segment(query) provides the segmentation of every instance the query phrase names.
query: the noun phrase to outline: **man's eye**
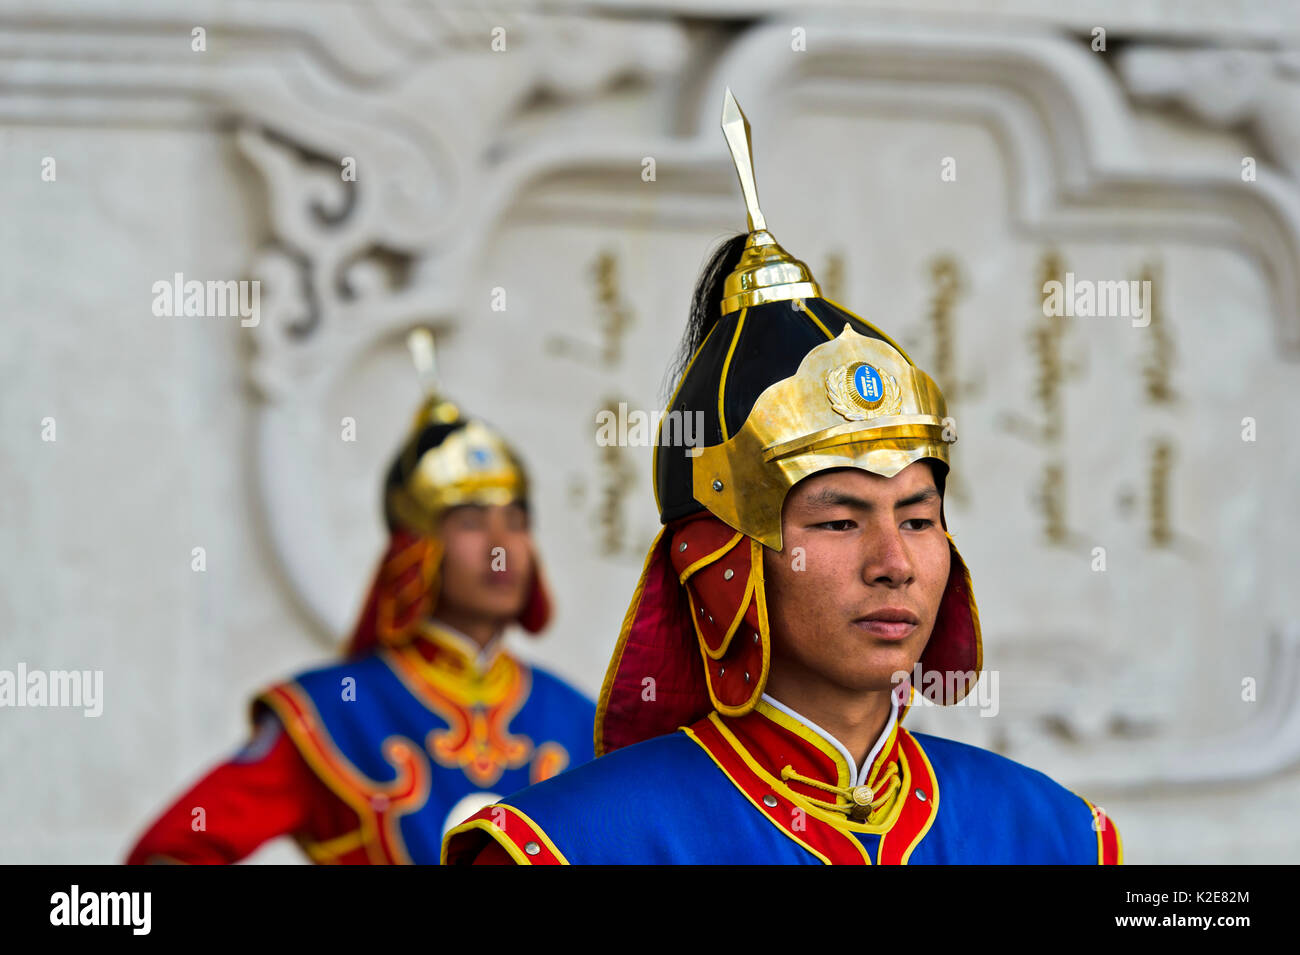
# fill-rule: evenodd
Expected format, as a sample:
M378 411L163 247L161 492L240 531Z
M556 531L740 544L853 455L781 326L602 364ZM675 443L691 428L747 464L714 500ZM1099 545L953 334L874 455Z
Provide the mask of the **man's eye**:
M934 526L934 521L930 519L909 519L903 523L906 524L920 525L919 526L908 528L911 530L924 530Z
M845 531L850 530L856 527L856 523L848 519L837 520L819 523L815 526L833 531Z

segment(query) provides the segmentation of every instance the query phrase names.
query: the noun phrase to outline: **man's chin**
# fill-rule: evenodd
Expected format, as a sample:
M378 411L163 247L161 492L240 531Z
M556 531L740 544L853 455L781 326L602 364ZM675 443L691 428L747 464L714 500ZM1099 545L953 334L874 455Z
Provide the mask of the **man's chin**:
M518 610L508 611L498 609L494 609L485 613L484 617L497 627L505 627L516 622L522 613L522 609Z
M521 599L517 601L485 599L466 609L472 614L485 622L490 622L500 627L516 621L522 613L526 601Z
M837 676L836 682L845 689L855 693L868 693L891 691L900 684L899 674L912 675L916 659L904 653L898 655L896 659L873 660L869 668L841 671Z

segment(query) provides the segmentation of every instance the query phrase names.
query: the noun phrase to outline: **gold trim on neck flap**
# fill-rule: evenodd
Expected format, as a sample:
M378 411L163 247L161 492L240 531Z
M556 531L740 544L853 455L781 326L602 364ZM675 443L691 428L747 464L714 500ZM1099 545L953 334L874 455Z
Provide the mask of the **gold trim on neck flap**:
M806 265L786 252L767 229L764 217L759 207L753 164L750 125L728 87L724 99L721 127L731 153L746 203L750 234L739 262L725 281L721 309L723 316L747 307L770 302L822 297L820 288Z
M786 494L799 480L831 468L855 467L890 478L922 457L949 463L949 445L956 440L942 394L932 379L886 342L859 334L847 322L839 336L807 352L794 375L771 385L760 394L741 429L726 442L702 449L693 462L693 493L696 500L728 525L776 551L782 550L781 513Z

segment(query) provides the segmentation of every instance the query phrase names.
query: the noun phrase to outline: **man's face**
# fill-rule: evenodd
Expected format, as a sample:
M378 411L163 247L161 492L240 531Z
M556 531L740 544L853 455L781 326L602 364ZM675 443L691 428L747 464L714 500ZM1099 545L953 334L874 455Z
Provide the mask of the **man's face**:
M950 548L940 520L941 503L929 464L918 460L890 479L855 468L819 473L800 482L787 494L782 517L783 551L763 550L768 612L773 640L773 675L855 692L891 689L893 673L912 670L932 632L949 573ZM891 609L906 622L889 622L870 618Z
M524 607L533 570L531 537L527 511L520 503L506 505L466 505L453 508L444 515L440 529L446 549L443 561L441 593L438 599L438 608L459 616L502 623L516 618Z

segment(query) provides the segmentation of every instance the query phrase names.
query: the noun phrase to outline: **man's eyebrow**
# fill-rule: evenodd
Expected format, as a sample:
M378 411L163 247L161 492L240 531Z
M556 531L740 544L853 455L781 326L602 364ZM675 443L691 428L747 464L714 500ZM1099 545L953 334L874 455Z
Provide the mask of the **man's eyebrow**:
M808 508L821 509L843 506L856 508L867 511L875 510L875 503L831 488L825 488L809 495L802 503ZM896 510L923 503L939 497L937 489L933 486L927 487L895 502L894 509Z

